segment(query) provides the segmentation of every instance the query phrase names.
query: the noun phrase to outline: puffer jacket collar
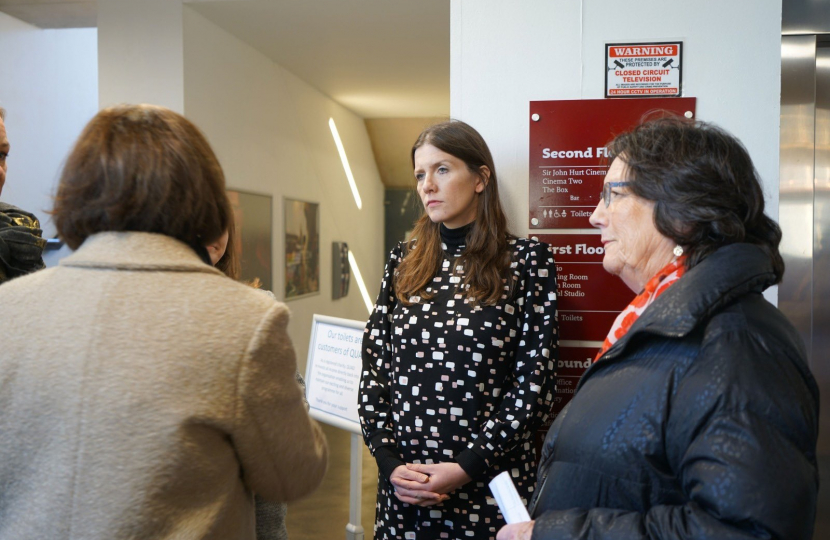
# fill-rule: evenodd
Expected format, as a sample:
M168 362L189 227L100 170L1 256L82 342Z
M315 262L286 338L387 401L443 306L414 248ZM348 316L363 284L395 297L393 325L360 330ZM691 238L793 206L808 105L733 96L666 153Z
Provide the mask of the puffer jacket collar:
M679 338L685 336L715 311L750 292L761 292L774 283L775 277L769 257L755 244L737 243L722 247L690 270L655 301L637 320L627 333L601 358L601 362L612 359L620 355L635 336L646 333Z

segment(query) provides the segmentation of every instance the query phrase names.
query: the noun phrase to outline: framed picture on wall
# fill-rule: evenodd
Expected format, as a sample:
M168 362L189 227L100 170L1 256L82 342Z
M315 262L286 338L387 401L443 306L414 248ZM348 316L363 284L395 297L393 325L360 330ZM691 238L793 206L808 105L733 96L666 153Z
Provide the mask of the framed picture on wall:
M226 190L231 203L235 219L236 231L234 246L241 264L241 281L260 284L261 288L273 291L272 240L272 196L237 190Z
M285 268L285 301L320 293L320 265L319 204L315 203L285 198L284 202Z

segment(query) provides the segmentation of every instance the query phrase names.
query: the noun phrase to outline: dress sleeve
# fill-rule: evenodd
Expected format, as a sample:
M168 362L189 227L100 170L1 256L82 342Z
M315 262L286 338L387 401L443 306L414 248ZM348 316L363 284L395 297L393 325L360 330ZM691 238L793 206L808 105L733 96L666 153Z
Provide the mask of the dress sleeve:
M520 338L515 351L513 371L502 390L504 394L496 414L484 424L476 440L456 456L456 461L473 480L485 473L497 458L523 443L532 444L534 433L549 415L555 391L555 368L558 355L558 326L556 308L556 268L551 247L543 243L529 243L527 249L516 253L518 278L515 304L521 312Z
M652 506L645 514L611 508L576 508L544 512L536 517L532 540L670 540L778 538L792 540L810 540L812 533L818 485L815 452L818 424L817 390L785 362L763 362L772 355L787 357L785 353L744 335L731 332L702 350L691 372L683 378L674 397L666 431L669 463L687 499L684 504ZM736 358L747 360L730 371ZM768 397L759 401L761 392Z
M393 285L394 273L402 258L402 249L400 243L392 252L386 266L379 294L374 308L365 328L362 344L362 358L363 368L360 382L358 407L362 431L365 442L376 459L380 471L388 478L397 466L405 465L397 449L392 422L393 417L389 382L391 378L393 357L391 332L392 312L397 302Z

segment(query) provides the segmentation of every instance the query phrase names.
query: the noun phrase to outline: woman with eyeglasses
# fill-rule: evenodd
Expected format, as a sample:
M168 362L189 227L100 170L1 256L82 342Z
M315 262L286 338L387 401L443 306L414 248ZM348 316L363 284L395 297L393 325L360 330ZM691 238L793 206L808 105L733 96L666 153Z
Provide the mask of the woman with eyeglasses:
M816 510L817 475L818 387L809 371L802 341L788 320L762 296L763 289L780 282L785 267L779 251L781 228L765 214L762 187L748 153L738 140L713 125L669 117L644 123L611 142L612 161L591 223L602 231L605 270L620 277L638 295L615 321L593 364L583 375L571 402L556 419L545 441L529 523L507 525L498 533L499 540L625 539L811 539Z

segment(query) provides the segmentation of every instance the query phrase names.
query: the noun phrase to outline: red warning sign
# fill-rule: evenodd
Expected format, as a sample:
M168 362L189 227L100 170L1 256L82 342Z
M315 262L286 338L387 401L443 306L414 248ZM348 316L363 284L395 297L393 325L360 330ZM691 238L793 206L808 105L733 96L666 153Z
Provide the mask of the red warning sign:
M664 42L662 43L640 43L606 44L606 97L676 97L682 94L682 42Z

